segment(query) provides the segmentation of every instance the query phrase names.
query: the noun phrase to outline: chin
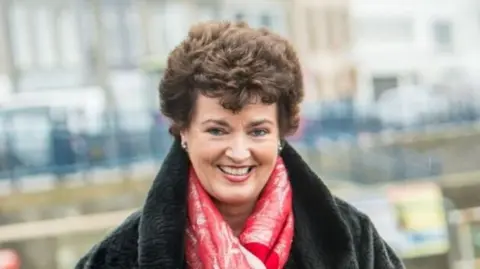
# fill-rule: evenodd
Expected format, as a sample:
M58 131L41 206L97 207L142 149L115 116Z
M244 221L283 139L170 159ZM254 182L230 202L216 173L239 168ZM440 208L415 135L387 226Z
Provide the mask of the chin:
M232 191L225 191L219 192L223 194L222 195L216 196L216 200L221 203L227 204L242 205L240 204L250 203L258 198L258 196L253 193L249 192L248 193L240 191L236 191L230 190Z

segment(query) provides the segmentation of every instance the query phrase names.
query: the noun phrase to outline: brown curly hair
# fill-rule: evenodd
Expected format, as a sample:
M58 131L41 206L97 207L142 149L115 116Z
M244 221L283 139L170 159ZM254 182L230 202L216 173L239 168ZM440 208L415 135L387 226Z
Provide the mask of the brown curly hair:
M186 39L170 53L166 69L159 88L160 101L162 113L173 122L169 132L177 138L181 130L189 125L198 94L219 99L223 107L237 113L247 104L258 101L268 104L276 103L278 107L280 133L282 137L293 133L297 130L299 123L299 106L304 96L302 74L297 55L292 45L284 38L266 29L255 29L242 22L205 22L194 25L190 30Z

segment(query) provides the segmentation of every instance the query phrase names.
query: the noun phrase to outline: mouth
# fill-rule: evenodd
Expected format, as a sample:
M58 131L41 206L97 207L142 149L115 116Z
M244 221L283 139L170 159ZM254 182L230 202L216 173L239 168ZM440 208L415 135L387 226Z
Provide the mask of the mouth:
M220 166L219 164L218 168L224 173L231 176L245 176L247 175L253 170L254 166L237 167L227 166Z

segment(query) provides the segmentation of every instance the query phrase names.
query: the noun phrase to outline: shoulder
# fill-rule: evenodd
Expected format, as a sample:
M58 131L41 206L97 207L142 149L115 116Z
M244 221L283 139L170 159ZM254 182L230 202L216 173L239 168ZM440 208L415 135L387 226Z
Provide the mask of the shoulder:
M354 234L361 231L362 227L368 224L372 225L370 219L367 215L360 211L352 205L345 201L337 197L334 197L337 206L341 216L353 233Z
M348 228L353 239L354 248L361 268L404 268L402 262L391 247L384 240L380 235L371 220L367 215L360 211L350 204L343 200L335 196L335 200L339 210L340 214Z
M75 268L76 269L91 269L126 268L130 269L135 267L135 263L137 259L138 233L138 228L141 216L141 211L137 211L133 213L122 223L109 234L100 242L94 246L91 250L80 259Z

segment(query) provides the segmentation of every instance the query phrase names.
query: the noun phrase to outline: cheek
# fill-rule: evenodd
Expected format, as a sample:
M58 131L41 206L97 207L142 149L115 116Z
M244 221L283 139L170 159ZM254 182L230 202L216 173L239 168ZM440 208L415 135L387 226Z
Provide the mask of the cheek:
M275 163L278 156L278 147L276 143L268 143L268 144L257 147L255 147L252 151L252 153L257 161L266 166L272 165Z
M196 173L201 184L206 190L210 190L211 183L210 181L214 176L216 172L216 167L212 166L214 162L214 155L212 151L205 147L201 147L197 148L192 148L188 153L191 163Z
M217 147L213 144L208 144L202 143L204 144L197 144L189 149L188 152L189 157L192 163L196 166L195 169L201 169L210 168L210 166L206 166L207 164L211 164L215 162L222 153L222 149L217 146Z

